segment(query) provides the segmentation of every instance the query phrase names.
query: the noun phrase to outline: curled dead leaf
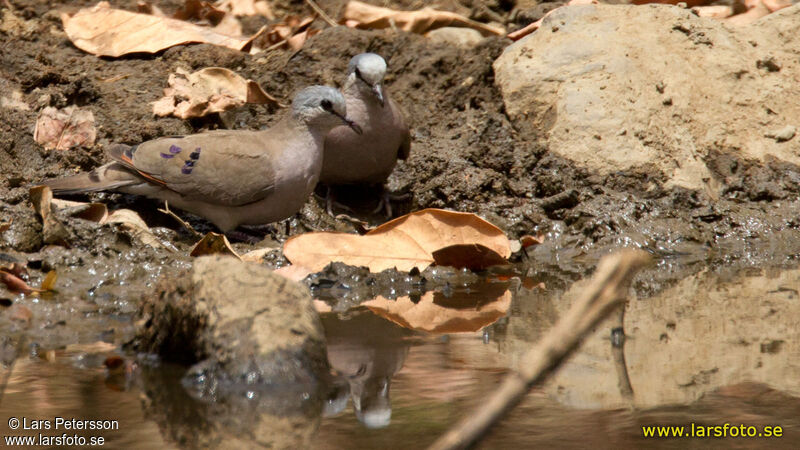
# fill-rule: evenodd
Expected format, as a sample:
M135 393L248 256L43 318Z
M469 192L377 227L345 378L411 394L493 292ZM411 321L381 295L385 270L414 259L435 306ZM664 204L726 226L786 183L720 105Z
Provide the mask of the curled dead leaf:
M222 234L211 232L209 232L194 246L189 256L195 257L215 254L232 256L241 260L241 257L234 251L226 237Z
M415 267L421 271L436 261L433 252L449 246L464 244L470 245L479 244L506 258L511 254L509 241L501 229L473 214L434 209L426 209L400 217L381 225L362 236L344 233L317 232L291 237L284 245L284 255L294 264L302 265L315 272L322 270L330 262L339 261L356 266L367 266L373 273L394 267L402 271L408 271Z
M7 231L11 226L13 222L14 221L10 220L7 222L0 222L0 233Z
M449 26L459 26L472 28L477 30L485 36L505 34L505 28L481 23L452 12L435 10L429 7L414 11L399 11L388 8L370 5L359 1L351 0L346 4L342 19L344 24L353 28L380 29L394 27L409 32L423 34L434 29Z
M385 318L405 328L433 333L475 332L495 322L506 315L510 306L512 296L507 284L501 284L496 287L469 297L460 297L456 295L450 298L445 298L442 293L430 291L426 293L416 302L406 296L391 300L379 296L361 304L377 315ZM499 286L500 293L496 292Z
M274 21L275 17L268 2L264 0L220 0L214 5L219 9L227 12L235 16L251 16L260 15L266 17L266 18Z
M52 192L50 188L46 186L35 186L30 189L29 194L31 201L38 216L41 218L43 226L42 230L43 240L46 244L55 244L66 245L69 234L63 224L56 219L52 213L51 205L52 199Z
M3 270L0 270L0 281L11 291L17 293L22 293L29 294L34 290L23 280L18 276L10 272L7 272Z
M90 203L71 201L60 199L52 199L51 204L56 210L69 216L98 223L103 223L108 216L108 212L106 204L94 202Z
M156 248L163 247L171 251L171 247L165 245L152 233L147 225L136 212L128 209L119 209L110 214L102 223L105 224L118 224L136 238L140 239L145 244Z
M522 236L519 240L522 248L525 249L532 246L540 244L544 242L544 235L540 234L534 236L530 235L526 235Z
M140 52L145 53L155 53L173 46L190 43L206 43L243 51L249 50L253 37L247 38L227 35L209 28L162 16L137 13L111 8L108 2L100 2L94 7L80 9L73 17L63 13L61 17L66 34L75 46L93 55L117 57L127 54Z
M93 113L88 110L82 110L73 105L61 110L51 107L44 108L38 116L34 131L34 140L48 149L65 150L77 146L92 147L96 138L96 132Z
M168 82L170 86L164 90L165 96L153 103L153 113L157 116L174 115L183 119L204 116L208 114L225 111L241 106L246 103L253 103L260 104L267 103L280 104L275 98L268 94L253 80L247 80L229 69L217 67L209 67L193 73L189 73L181 68L177 69L176 73L170 75Z

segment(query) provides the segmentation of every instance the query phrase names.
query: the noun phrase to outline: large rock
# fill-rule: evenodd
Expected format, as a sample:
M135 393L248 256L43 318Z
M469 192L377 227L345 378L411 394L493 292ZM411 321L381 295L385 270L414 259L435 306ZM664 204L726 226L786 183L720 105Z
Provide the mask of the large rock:
M715 199L725 178L707 166L709 154L729 153L738 158L762 161L772 158L800 166L800 138L785 139L787 126L800 126L800 84L797 76L800 63L800 4L779 11L747 27L734 28L716 20L697 17L688 10L662 5L632 6L590 5L561 8L549 16L538 31L508 47L494 64L497 83L502 92L507 113L518 128L530 138L544 138L549 150L593 172L605 174L621 171L656 171L657 178L665 181L665 187L678 186L706 191Z
M307 288L284 278L261 266L242 262L232 257L209 256L196 259L190 270L162 280L153 295L146 298L142 313L144 321L135 341L136 350L159 354L165 360L195 365L189 372L190 380L198 390L245 386L248 390L261 385L301 384L311 386L328 371L324 333Z

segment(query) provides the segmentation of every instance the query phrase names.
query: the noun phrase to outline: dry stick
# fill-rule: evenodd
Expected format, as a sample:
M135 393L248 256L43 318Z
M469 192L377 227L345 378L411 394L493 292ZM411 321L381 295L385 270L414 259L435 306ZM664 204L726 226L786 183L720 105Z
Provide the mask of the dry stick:
M586 334L624 300L633 276L650 261L648 254L640 250L624 250L603 258L599 263L592 281L582 296L545 336L522 358L518 370L506 376L503 382L494 394L437 440L428 450L456 449L464 448L475 443L482 438L489 428L515 406L533 386L542 382L577 347Z
M322 10L320 6L316 4L315 0L305 0L308 5L318 14L319 14L322 19L332 27L336 27L339 25L323 10Z
M187 222L182 219L169 209L168 201L165 201L165 209L157 209L157 211L161 212L170 216L181 224L185 228L189 231L196 237L202 237L202 234L198 232Z

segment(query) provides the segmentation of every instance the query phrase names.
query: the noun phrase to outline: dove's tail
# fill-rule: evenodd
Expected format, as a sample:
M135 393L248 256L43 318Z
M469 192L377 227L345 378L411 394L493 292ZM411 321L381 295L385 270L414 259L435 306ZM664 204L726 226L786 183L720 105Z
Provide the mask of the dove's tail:
M122 187L141 183L142 179L132 173L121 164L116 162L112 162L99 167L89 172L63 178L50 180L41 183L51 188L54 194L73 194L109 190L113 190Z

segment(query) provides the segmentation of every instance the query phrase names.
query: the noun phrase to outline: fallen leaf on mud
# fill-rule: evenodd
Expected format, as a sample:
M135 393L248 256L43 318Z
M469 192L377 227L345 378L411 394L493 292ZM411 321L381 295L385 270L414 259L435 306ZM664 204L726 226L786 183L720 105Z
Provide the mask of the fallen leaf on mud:
M65 150L77 146L92 147L96 138L96 132L93 113L88 110L82 110L73 105L61 110L51 107L44 108L38 116L34 131L34 140L48 149Z
M173 46L190 43L205 43L245 51L249 50L253 37L248 38L232 36L220 33L213 29L162 16L144 14L111 8L108 2L100 2L94 7L80 9L73 17L63 13L61 17L66 34L76 47L94 55L117 57L127 54L140 52L155 53Z
M241 260L240 256L234 251L226 237L222 234L211 232L209 232L195 245L190 253L190 256L195 257L215 254L233 256Z
M534 245L538 245L544 242L544 235L540 234L536 236L528 235L522 236L519 240L522 248L525 249Z
M459 300L452 298L443 301L444 296L440 293L431 291L424 294L416 303L408 297L399 297L396 301L380 297L362 303L361 306L367 307L370 311L399 325L406 328L433 333L475 332L495 322L506 315L511 303L511 292L507 289L507 285L503 285L503 292L499 296L485 297L483 292L480 299Z
M102 224L117 223L124 229L131 233L131 235L139 239L145 244L156 248L163 247L169 250L171 249L163 245L157 237L152 233L147 225L136 212L128 209L119 209L110 214Z
M284 245L284 256L294 264L302 265L315 272L322 270L330 262L340 261L353 266L367 266L373 273L394 267L401 271L408 271L415 267L422 270L436 261L432 253L452 245L469 244L479 244L495 252L503 258L510 256L510 244L502 230L473 214L448 211L437 209L425 209L390 221L379 226L362 236L344 233L324 232L307 233L288 239Z
M246 253L240 256L241 261L260 263L266 255L275 250L277 248L265 247L266 248L260 248Z
M274 270L274 274L275 273L291 280L300 282L313 272L307 268L299 265L287 265Z
M507 35L508 38L515 41L520 39L530 34L538 29L546 18L555 10L565 6L599 4L599 0L570 0L567 4L548 12L540 19L530 24L519 30L512 32Z
M6 271L0 270L0 281L11 291L17 293L22 293L29 294L34 290L23 280L18 276Z
M106 204L94 202L90 203L71 201L60 199L52 199L51 204L56 210L69 216L98 223L102 223L108 218L108 212Z
M0 225L0 233L7 231L11 227L12 221L7 221L9 222L1 222Z
M692 12L696 14L697 16L702 17L718 19L722 19L733 15L733 7L726 5L715 5L711 6L696 6L691 8Z
M153 113L157 116L166 116L171 114L184 119L203 116L232 109L247 103L254 103L258 104L269 103L278 104L278 100L268 94L253 80L247 80L229 69L214 67L209 67L193 73L189 73L179 68L174 74L170 74L168 82L171 87L164 89L165 96L153 103Z
M315 17L303 17L290 15L280 23L271 26L257 37L253 41L251 53L270 48L276 48L286 45L295 51L301 48L306 40L321 30L309 28L315 19Z
M110 371L120 371L124 370L125 360L121 357L117 355L113 355L108 357L104 360L103 365Z
M473 28L481 32L484 36L505 34L505 30L501 27L494 26L472 20L453 12L441 11L428 7L414 11L401 11L372 5L352 0L346 4L342 19L343 23L347 26L353 28L380 29L394 27L409 32L423 34L434 29L449 26L459 26Z
M43 241L47 244L54 244L65 245L68 238L69 234L65 227L53 216L51 206L52 196L52 192L50 188L46 186L35 186L29 190L30 198L36 212L42 220L43 228L42 226Z
M214 5L219 9L227 12L235 16L251 16L260 15L265 17L270 20L274 20L275 17L269 4L264 0L221 0Z
M57 280L57 272L54 270L50 270L47 274L45 278L42 282L41 286L39 290L41 292L53 291L55 287L55 284Z
M198 0L186 0L183 7L174 13L172 18L185 21L201 21L200 25L209 24L215 32L231 36L242 37L242 27L240 22L236 19L234 15L229 14L206 1Z

